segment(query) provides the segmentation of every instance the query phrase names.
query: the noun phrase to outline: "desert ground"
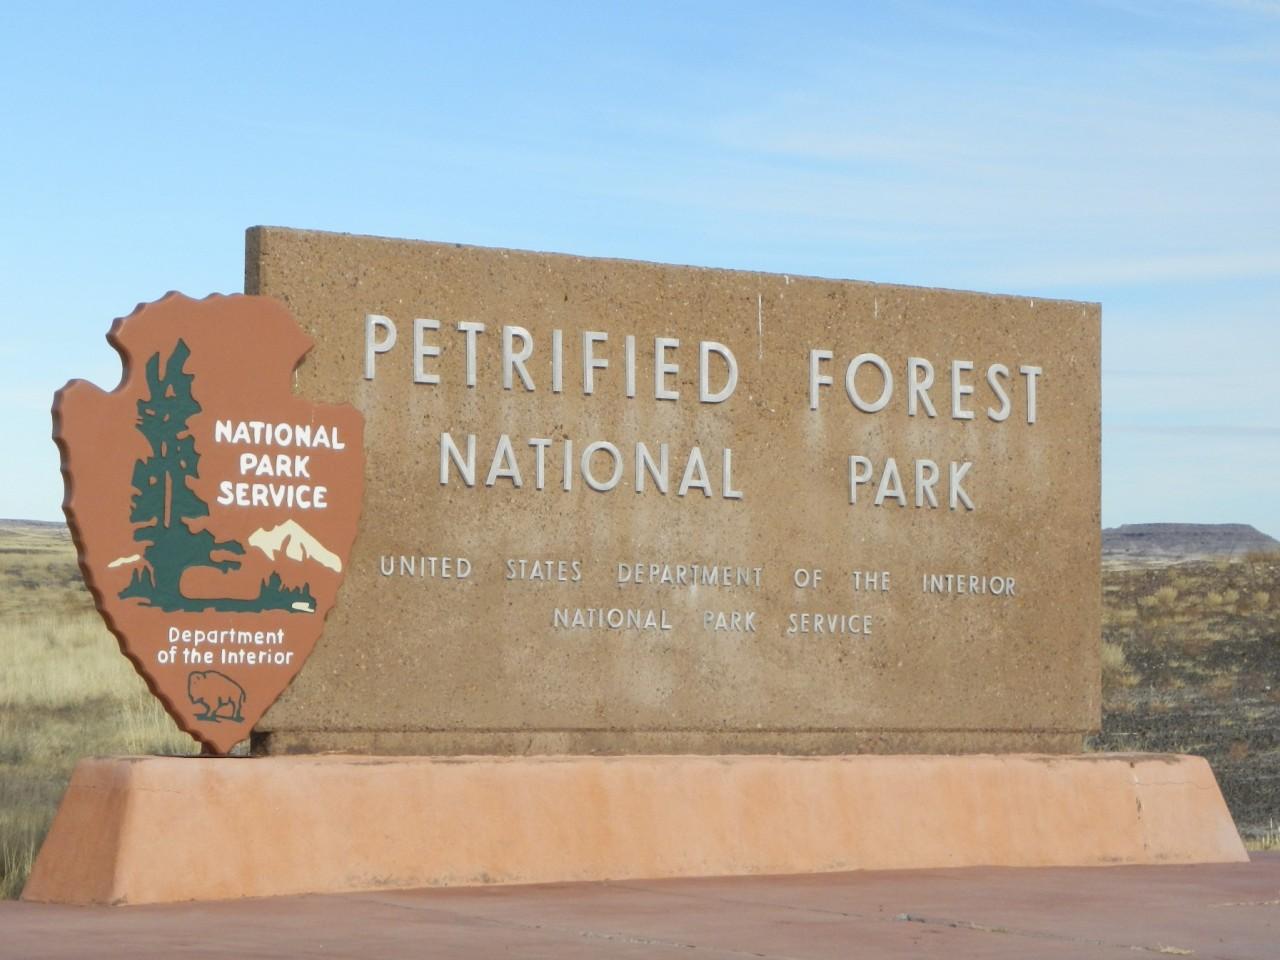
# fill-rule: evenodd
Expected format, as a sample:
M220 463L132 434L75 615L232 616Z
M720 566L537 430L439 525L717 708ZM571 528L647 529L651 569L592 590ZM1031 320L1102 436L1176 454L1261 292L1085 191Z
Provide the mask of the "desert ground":
M1203 755L1212 763L1245 841L1255 849L1280 846L1280 553L1256 553L1191 561L1118 557L1104 564L1103 726L1089 747L1100 750L1176 751ZM191 739L177 730L125 658L95 612L77 568L73 546L64 524L0 520L0 897L17 897L76 760L83 756L119 754L189 754L197 752Z

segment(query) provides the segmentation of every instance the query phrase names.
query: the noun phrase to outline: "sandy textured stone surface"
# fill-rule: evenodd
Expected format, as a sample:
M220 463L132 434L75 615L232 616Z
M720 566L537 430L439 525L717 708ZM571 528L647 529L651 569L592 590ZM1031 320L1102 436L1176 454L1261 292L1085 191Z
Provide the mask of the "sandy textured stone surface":
M321 401L354 403L366 420L366 491L361 529L339 601L308 667L259 725L260 750L349 749L406 752L777 752L1074 750L1099 720L1099 310L1098 305L261 228L248 235L246 291L280 298L317 343L298 372L298 391ZM714 565L747 570L748 585L619 584L619 564ZM844 390L845 368L863 352L883 358L895 381L892 396L878 413L857 410ZM736 358L739 383L724 403L699 402L699 340L725 344ZM587 488L577 458L594 441L611 441L622 453L622 479L607 493ZM670 445L670 494L635 490L635 443ZM439 482L444 431L465 451L468 434L476 437L475 486ZM522 326L532 337L528 392L516 370L503 388L502 326ZM1014 596L924 591L930 576L950 576L1014 579ZM935 417L908 414L908 357L932 362ZM389 317L398 337L365 379L367 316ZM656 628L571 627L592 610L640 611ZM913 462L921 458L939 464L938 508L916 507ZM409 557L465 558L470 576L403 575ZM870 633L790 632L793 614L870 624ZM662 382L679 400L655 399L655 336L680 339L666 357L680 369ZM509 435L523 486L501 475L486 485L501 434ZM678 488L693 446L703 453L711 496ZM434 319L422 368L437 384L414 382L414 319ZM584 396L583 333L607 333L593 352L608 361ZM569 581L509 579L510 566L549 560ZM873 501L889 457L901 469L904 500ZM974 508L949 509L948 463L971 463L961 483ZM952 361L972 362L959 403L974 419L952 417ZM811 410L811 350L831 350L819 371L833 380ZM854 380L860 398L874 406L884 379L865 363ZM875 476L849 504L851 456L871 460ZM467 386L467 340L457 324L476 321L476 386ZM562 393L552 390L552 330L563 336ZM627 396L625 338L636 337L635 398ZM530 440L548 440L541 491ZM565 439L573 441L572 490L562 489ZM726 365L712 353L708 390L724 385ZM1035 423L1028 423L1030 376L1021 367L1037 367ZM855 589L853 574L880 573L876 590ZM995 363L1009 413L986 379ZM598 479L610 476L607 452L590 462ZM823 571L817 587L795 585L814 569ZM721 473L725 448L732 449L730 484Z

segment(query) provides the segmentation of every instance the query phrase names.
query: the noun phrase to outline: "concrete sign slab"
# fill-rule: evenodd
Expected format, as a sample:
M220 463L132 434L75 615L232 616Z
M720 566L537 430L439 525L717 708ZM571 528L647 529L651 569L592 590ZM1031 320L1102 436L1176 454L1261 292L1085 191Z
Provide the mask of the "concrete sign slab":
M1090 304L255 227L248 235L246 292L278 299L317 343L296 374L301 395L356 407L366 419L365 509L339 602L312 665L258 724L257 749L266 752L330 749L388 753L881 752L1074 751L1099 719L1099 306Z

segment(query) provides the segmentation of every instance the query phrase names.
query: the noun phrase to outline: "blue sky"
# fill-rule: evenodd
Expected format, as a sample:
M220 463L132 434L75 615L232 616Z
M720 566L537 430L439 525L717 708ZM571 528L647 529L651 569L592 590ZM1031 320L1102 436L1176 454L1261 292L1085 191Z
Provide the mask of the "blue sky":
M1054 3L290 4L4 4L0 9L0 394L5 459L0 516L60 519L61 481L47 413L53 392L71 376L116 384L119 362L102 338L112 318L173 288L195 296L243 288L243 228L260 223L608 256L1102 301L1104 321L1103 522L1247 522L1280 537L1280 3L1268 0Z

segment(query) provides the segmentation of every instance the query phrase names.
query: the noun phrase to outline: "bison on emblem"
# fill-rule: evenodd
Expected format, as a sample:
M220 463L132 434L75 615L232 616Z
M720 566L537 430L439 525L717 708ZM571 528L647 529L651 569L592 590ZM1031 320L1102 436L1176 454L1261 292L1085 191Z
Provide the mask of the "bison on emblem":
M190 674L188 680L188 697L192 703L204 709L194 719L205 722L218 722L226 720L238 723L243 722L242 709L245 698L245 690L229 677L217 671L195 671Z

